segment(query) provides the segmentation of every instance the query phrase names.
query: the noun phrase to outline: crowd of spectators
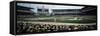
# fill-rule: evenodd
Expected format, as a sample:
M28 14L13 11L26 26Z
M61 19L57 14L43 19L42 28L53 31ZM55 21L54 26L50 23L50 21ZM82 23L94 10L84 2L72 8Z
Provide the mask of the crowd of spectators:
M31 23L27 23L19 22L21 23L17 23L17 33L28 32L34 32L32 33L37 32L57 32L70 31L75 31L88 30L96 29L96 27L95 29L96 25L59 25L47 24L41 24Z

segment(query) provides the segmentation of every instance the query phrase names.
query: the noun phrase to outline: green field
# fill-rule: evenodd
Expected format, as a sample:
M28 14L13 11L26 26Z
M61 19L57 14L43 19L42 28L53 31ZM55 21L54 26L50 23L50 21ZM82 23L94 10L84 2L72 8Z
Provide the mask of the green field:
M57 22L70 23L96 23L96 16L76 16L72 15L74 16L70 15L66 15L68 16L65 15L63 16L34 16L28 17L30 16L26 17L18 17L17 20L20 21L33 21L37 22L35 21L40 22Z

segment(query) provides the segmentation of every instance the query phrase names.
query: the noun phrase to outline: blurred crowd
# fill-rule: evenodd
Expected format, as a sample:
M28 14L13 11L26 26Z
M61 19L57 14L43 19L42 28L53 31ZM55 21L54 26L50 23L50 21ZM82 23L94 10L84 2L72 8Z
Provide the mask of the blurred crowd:
M16 26L17 28L17 33L30 32L34 32L32 33L39 32L62 32L65 31L63 32L68 31L75 31L88 30L96 29L96 25L59 25L47 24L42 24L30 23L25 23L21 22L16 24L18 25Z

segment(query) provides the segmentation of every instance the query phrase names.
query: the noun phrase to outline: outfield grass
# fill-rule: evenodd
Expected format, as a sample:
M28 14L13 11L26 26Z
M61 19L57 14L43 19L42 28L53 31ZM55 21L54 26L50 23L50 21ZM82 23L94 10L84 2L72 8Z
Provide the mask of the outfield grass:
M17 18L23 21L35 21L39 22L37 21L41 22L57 22L70 23L96 23L96 16L32 16L34 17L30 17L24 18L26 17L22 18ZM79 18L76 20L68 20L70 19L74 19L75 17ZM41 18L45 18L43 19L41 21ZM34 18L36 19L38 20L34 20ZM83 19L81 20L77 20L79 19ZM54 18L51 18L52 17ZM51 19L48 19L49 18ZM56 20L57 21L55 21L55 20Z

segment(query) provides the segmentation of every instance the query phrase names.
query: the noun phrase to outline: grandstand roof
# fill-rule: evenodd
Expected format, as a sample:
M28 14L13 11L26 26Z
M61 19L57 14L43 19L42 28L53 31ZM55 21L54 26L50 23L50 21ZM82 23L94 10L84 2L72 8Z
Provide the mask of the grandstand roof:
M59 5L53 5L41 4L36 4L24 3L18 3L17 5L28 7L33 8L43 8L56 9L81 9L85 7L83 6L71 6L67 5L69 6Z
M21 9L25 10L26 8L26 10L30 9L34 9L33 8L22 6L17 5L17 9Z

